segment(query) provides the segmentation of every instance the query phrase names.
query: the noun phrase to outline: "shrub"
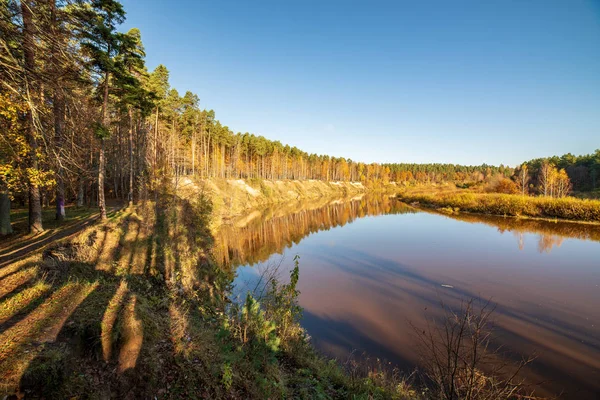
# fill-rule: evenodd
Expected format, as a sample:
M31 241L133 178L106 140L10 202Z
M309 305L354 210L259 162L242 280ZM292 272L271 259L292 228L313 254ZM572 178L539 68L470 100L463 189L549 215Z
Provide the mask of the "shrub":
M516 184L511 180L507 179L503 179L498 182L498 183L495 189L496 192L499 193L510 194L514 194L518 193L518 189Z
M444 400L463 399L467 400L532 398L524 386L519 376L522 369L533 361L536 357L530 357L519 362L499 361L500 348L494 347L492 338L493 326L490 319L495 307L488 301L477 305L474 299L461 302L459 310L454 310L442 303L443 317L437 320L433 319L427 321L426 330L412 325L416 335L419 340L418 350L421 354L423 367L433 398Z
M518 188L515 182L499 174L490 179L489 183L486 185L485 190L486 192L495 193L514 194L518 193Z

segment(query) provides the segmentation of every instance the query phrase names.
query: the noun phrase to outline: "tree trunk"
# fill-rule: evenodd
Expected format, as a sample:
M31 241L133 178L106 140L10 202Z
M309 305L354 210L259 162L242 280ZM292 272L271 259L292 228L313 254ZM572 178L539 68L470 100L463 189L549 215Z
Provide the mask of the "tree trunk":
M133 163L134 159L133 150L133 119L131 107L128 111L129 119L129 156L130 160L129 171L129 191L128 195L129 205L132 206L133 204L133 180L134 172Z
M10 199L7 193L0 193L0 235L7 235L12 233L12 230L10 216Z
M50 0L50 4L52 23L52 34L55 39L52 43L51 49L53 80L53 110L55 134L55 151L57 159L57 170L56 203L56 220L61 221L65 219L65 191L64 174L61 154L63 143L65 104L63 95L61 89L60 76L58 68L58 51L56 43L59 38L57 26L56 7L55 0Z
M194 130L192 134L192 176L196 175L195 174L195 156L196 138L196 129L194 126Z
M54 105L53 105L55 129L55 143L57 155L57 175L56 198L56 219L60 221L65 220L65 191L64 172L62 164L61 154L63 143L64 121L64 99L58 88L56 87L54 97Z
M21 1L21 8L23 20L23 48L27 95L28 99L29 111L27 114L27 126L26 134L29 146L29 167L33 172L37 172L38 166L37 151L38 147L34 122L34 109L33 100L31 95L34 91L31 84L33 72L35 68L34 40L33 33L34 26L32 19L32 1ZM31 176L28 183L29 211L29 229L30 233L43 231L42 218L42 211L40 190L37 182Z
M105 157L105 152L104 148L105 146L105 142L103 138L99 140L101 141L99 153L99 162L98 185L98 203L100 210L100 215L103 220L107 218L106 208L105 201L104 187Z
M79 207L83 207L84 205L85 188L85 184L83 179L80 179L78 193L77 206Z
M104 189L105 167L105 138L101 136L100 140L99 161L98 184L98 203L100 210L100 215L102 220L108 219L107 218ZM109 89L109 73L107 72L105 76L104 89L104 94L102 106L102 124L104 129L108 129L107 118L107 113Z
M155 120L154 133L154 164L154 171L152 172L156 172L157 165L158 149L158 133L159 113L159 108L157 105L156 110Z

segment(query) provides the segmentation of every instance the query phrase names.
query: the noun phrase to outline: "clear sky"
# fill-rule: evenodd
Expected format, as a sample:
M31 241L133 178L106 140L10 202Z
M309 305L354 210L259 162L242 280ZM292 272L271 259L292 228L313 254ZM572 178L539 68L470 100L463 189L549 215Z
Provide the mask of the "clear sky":
M196 1L122 0L128 16L123 28L140 27L150 71L162 62L171 72L171 84L183 95L187 89L198 94L203 108L214 109L219 120L233 130L258 134L316 153L342 156L365 162L449 162L465 164L515 164L532 158L566 153L583 154L600 147L600 0L457 1L278 1Z

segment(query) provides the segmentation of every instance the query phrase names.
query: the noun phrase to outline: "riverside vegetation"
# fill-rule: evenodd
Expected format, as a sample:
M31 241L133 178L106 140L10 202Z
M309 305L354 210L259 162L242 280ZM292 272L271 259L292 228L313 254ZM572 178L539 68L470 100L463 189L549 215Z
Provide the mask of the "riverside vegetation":
M568 197L560 198L524 196L517 194L485 193L463 193L459 192L441 193L413 193L407 191L397 195L401 200L411 203L415 202L426 206L435 207L444 212L452 213L462 211L485 214L523 217L561 219L600 223L600 200L582 199Z

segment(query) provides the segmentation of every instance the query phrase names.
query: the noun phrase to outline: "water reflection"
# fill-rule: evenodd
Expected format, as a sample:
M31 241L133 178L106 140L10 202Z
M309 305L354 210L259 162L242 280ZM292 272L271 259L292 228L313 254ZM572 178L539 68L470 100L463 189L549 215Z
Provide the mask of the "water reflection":
M255 210L242 217L236 219L223 226L216 236L216 244L213 250L214 257L223 265L235 267L248 264L253 265L267 260L274 254L282 254L283 250L297 244L304 238L313 233L352 223L355 219L370 216L409 213L415 213L417 210L389 196L360 196L355 198L339 199L327 199L316 202L297 202L261 211Z
M560 247L565 238L572 238L584 240L600 241L600 226L593 224L551 221L545 220L523 219L508 217L486 216L461 213L448 215L448 217L458 220L471 223L484 224L497 228L499 233L512 232L517 239L517 243L520 250L523 250L525 246L525 233L536 234L538 237L537 247L539 252L550 253L554 247ZM425 212L435 213L435 212L423 210Z
M541 394L555 394L566 391L564 398L593 399L600 390L600 255L600 234L597 226L502 218L482 218L471 215L444 215L418 211L391 198L366 198L308 205L299 204L248 215L242 220L234 221L217 236L216 256L230 265L239 266L236 284L258 278L261 266L279 263L284 254L283 268L290 267L293 254L301 254L300 301L305 310L303 324L313 338L316 346L334 356L346 358L353 349L390 360L407 369L419 364L409 322L418 323L426 317L440 315L439 300L451 305L469 297L490 298L498 305L495 317L497 343L503 345L509 358L537 352L540 358L525 372L529 382L543 382Z

